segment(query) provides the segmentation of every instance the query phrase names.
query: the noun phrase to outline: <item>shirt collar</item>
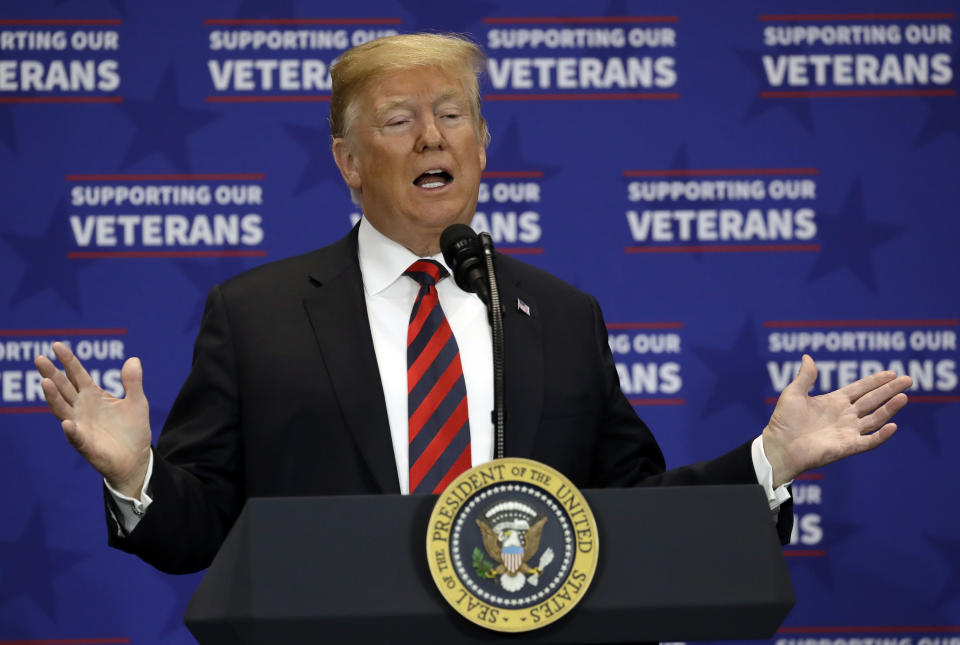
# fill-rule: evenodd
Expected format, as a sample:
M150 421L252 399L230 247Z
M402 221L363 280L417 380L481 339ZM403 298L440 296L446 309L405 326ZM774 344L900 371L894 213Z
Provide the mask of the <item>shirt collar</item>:
M358 233L358 257L364 288L368 295L378 295L397 281L411 264L420 258L405 247L382 234L365 218L361 218ZM440 252L430 258L437 261L450 271Z

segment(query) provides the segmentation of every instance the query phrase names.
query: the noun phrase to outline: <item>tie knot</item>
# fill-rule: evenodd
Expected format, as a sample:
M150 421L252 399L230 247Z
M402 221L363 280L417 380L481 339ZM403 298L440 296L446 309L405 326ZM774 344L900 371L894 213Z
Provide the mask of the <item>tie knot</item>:
M448 275L447 270L439 263L433 260L425 259L420 259L413 263L403 274L412 278L422 286L429 286L434 285Z

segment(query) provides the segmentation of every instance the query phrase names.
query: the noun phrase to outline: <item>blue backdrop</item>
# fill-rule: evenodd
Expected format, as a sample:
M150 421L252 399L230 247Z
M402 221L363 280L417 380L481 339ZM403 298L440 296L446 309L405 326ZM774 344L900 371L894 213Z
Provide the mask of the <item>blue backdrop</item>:
M203 301L209 286L245 269L341 238L357 215L329 154L327 64L346 48L384 34L424 30L470 33L490 54L484 109L494 135L474 227L491 230L497 246L596 294L604 308L624 390L657 435L672 466L716 455L758 434L805 350L820 362L819 393L888 366L911 375L916 383L896 436L880 450L806 475L795 484L796 532L786 552L799 601L775 640L778 645L960 644L960 534L954 495L958 408L957 362L960 177L956 3L945 0L906 1L562 2L375 0L337 4L291 0L236 0L148 3L119 0L7 0L0 8L0 303L0 643L190 643L181 615L198 577L170 577L106 546L99 477L67 446L54 419L46 414L31 359L57 339L67 339L106 389L119 393L119 368L127 356L141 356L155 433L187 372Z

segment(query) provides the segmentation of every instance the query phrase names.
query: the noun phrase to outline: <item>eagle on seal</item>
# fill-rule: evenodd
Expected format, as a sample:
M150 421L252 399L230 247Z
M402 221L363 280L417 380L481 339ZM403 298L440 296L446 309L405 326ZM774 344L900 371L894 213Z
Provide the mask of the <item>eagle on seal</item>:
M501 585L509 591L515 591L521 588L526 581L526 574L531 575L530 584L536 584L537 578L546 562L542 562L540 567L530 567L527 563L536 554L539 549L543 528L547 520L546 516L541 516L526 530L506 529L499 533L484 519L477 518L476 522L481 531L483 546L491 558L497 563L496 567L486 572L488 578L500 577Z

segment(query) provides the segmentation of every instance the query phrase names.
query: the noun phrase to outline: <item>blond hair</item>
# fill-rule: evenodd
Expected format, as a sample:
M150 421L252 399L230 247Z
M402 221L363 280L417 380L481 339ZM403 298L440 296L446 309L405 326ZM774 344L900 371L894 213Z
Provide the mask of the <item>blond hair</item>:
M346 137L356 117L356 99L365 86L373 80L391 72L419 68L438 68L449 74L461 77L466 89L473 99L471 107L478 136L485 147L489 144L490 136L486 122L481 113L481 99L478 78L486 68L486 56L480 47L465 37L454 34L434 34L421 33L398 35L377 39L350 49L343 53L331 67L332 87L329 119L332 138Z

